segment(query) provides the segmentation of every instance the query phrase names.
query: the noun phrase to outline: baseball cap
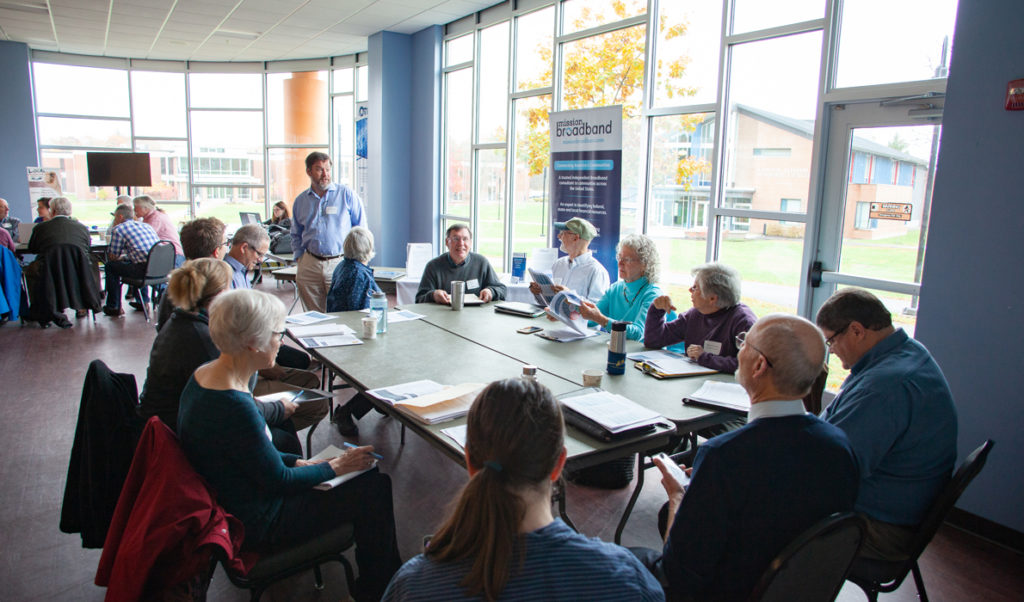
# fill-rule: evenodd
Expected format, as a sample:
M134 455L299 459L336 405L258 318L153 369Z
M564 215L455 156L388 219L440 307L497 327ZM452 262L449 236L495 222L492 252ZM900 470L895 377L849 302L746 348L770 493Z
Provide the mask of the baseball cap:
M577 235L584 240L591 240L599 235L597 229L588 221L582 218L575 217L565 222L555 222L554 227L560 230L567 230Z

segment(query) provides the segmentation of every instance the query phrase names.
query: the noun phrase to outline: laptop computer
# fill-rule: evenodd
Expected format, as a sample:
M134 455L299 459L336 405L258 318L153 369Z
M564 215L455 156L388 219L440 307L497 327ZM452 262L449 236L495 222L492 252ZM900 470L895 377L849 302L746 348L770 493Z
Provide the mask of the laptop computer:
M27 223L23 222L18 224L18 230L19 242L27 244L30 238L32 231L36 224L32 222Z
M260 224L262 221L258 212L239 212L240 219L243 225L254 224Z

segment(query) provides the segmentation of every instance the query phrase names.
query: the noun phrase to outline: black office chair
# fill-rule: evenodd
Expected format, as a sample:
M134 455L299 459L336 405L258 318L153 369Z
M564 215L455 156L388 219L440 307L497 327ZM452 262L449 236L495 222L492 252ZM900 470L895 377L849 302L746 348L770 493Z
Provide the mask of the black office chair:
M867 596L869 601L876 602L879 593L889 593L899 588L909 572L913 574L919 597L922 602L927 602L928 598L918 562L919 557L944 521L947 515L968 485L981 471L994 444L990 438L966 458L932 504L922 523L918 526L910 557L903 561L888 561L860 558L855 561L847 578L861 588Z
M815 524L800 535L774 558L748 599L752 602L821 602L834 600L840 591L863 540L864 534L864 521L857 515L851 512L833 514Z
M355 581L352 567L342 553L354 545L354 532L352 524L343 524L328 532L304 542L278 548L271 551L262 552L258 560L245 576L231 569L222 552L217 554L214 562L220 561L230 581L237 587L250 590L250 601L257 602L268 587L280 580L312 568L314 572L316 588L321 591L324 587L320 565L327 562L336 561L342 563L350 598L354 588Z
M175 257L174 248L171 242L166 240L161 240L152 246L148 254L146 272L143 278L122 277L121 279L124 284L135 287L136 300L143 309L147 323L150 322L151 309L149 303L144 303L142 297L142 287L165 285L169 280L169 274L174 268L174 261ZM154 293L151 297L154 311L159 300Z

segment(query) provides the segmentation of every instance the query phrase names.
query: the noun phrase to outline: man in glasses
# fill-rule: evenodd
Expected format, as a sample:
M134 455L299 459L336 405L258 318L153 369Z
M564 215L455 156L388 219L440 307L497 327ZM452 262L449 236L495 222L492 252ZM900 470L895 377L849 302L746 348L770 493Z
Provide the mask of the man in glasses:
M416 296L417 303L429 303L450 304L451 282L460 280L466 282L465 293L475 294L484 302L505 299L506 287L500 281L487 259L481 255L470 251L472 244L472 234L468 226L461 224L454 224L446 230L445 242L448 252L428 262L423 273Z
M936 496L949 478L957 456L957 414L948 384L941 370L927 349L904 331L893 326L890 312L878 298L863 289L848 288L837 292L822 305L816 318L830 349L850 372L836 398L823 414L824 420L842 429L849 438L857 458L861 478L856 510L868 518L867 537L860 553L863 557L896 561L907 558L915 531Z
M644 562L671 586L673 593L687 599L745 600L773 558L803 531L834 512L851 511L856 497L858 481L857 467L850 444L841 430L804 411L802 399L820 373L826 353L822 334L811 322L793 315L772 314L759 319L741 341L736 377L752 401L747 426L711 439L697 450L689 487L684 487L669 471L661 459L656 458L669 499L665 545L660 559L655 560L656 552L637 552Z

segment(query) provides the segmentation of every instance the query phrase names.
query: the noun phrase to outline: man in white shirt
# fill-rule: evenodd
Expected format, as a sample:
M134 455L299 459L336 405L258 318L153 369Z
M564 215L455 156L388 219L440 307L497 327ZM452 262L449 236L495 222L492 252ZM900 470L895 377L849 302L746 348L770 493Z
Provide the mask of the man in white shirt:
M610 284L609 272L594 258L589 248L590 241L598 236L597 229L588 221L577 216L565 222L557 222L553 225L559 230L558 236L561 251L568 254L555 261L552 267L552 275L556 291L569 289L586 299L596 302L603 296ZM534 294L539 294L541 290L539 283L532 282L529 289Z

